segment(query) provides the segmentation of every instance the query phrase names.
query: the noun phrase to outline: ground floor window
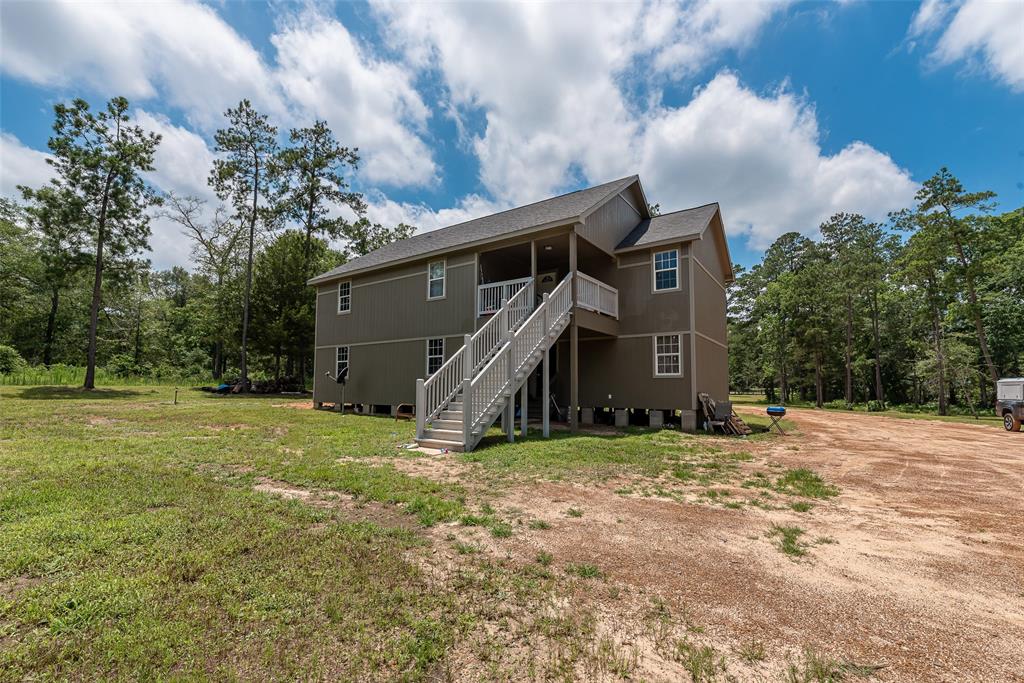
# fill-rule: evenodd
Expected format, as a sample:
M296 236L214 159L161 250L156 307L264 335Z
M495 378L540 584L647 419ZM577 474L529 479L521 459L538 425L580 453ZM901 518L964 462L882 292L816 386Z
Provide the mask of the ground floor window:
M657 335L654 339L655 363L655 376L681 376L681 342L679 333L668 335Z
M432 375L443 365L444 359L444 338L432 339L427 340L427 376Z
M337 347L336 356L336 377L340 377L345 369L347 369L349 365L349 346L343 346L341 347Z

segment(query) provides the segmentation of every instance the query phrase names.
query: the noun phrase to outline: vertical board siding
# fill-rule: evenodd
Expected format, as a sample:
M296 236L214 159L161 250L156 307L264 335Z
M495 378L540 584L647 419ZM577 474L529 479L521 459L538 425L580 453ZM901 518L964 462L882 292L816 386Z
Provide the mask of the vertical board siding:
M711 341L695 335L697 362L696 372L697 392L707 392L715 400L728 400L729 381L728 350Z
M331 293L317 297L317 346L357 343L449 334L472 331L476 289L473 254L449 258L447 264L446 297L427 301L427 262L372 273L352 279L352 294L351 313L337 314L336 283L329 289Z
M426 339L409 341L350 346L349 357L349 379L345 388L345 403L384 404L390 405L415 402L415 380L426 377ZM323 373L328 370L334 375L335 347L317 349L315 357L316 373L314 380L314 402L336 402L341 400L341 387ZM445 336L445 355L446 359L462 345L462 336Z
M672 409L692 409L689 393L690 381L686 359L689 353L689 334L681 335L681 348L683 367L683 377L653 377L654 354L652 336L599 339L581 339L579 344L580 354L579 399L582 407ZM567 404L569 383L568 343L560 338L558 372L553 378L557 402L563 407Z
M634 208L620 196L617 195L587 217L583 226L578 229L578 233L590 242L607 252L611 254L621 241L643 220Z
M676 291L653 293L650 250L643 251L643 260L632 260L639 265L618 269L614 285L619 291L619 313L620 335L690 330L688 279L689 259L683 258L686 254L685 248L680 247L679 281L682 286Z

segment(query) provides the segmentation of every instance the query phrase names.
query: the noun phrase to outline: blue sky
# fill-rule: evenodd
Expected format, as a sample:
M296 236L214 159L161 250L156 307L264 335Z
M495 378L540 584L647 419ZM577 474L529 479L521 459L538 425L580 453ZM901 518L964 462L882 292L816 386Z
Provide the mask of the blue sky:
M1024 203L1024 3L979 1L792 3L732 2L577 4L302 4L235 2L204 4L175 0L151 5L2 3L0 192L10 195L18 183L38 184L46 181L45 153L54 102L80 95L97 105L115 94L129 97L139 124L163 134L153 185L214 200L204 182L212 159L211 140L224 108L247 96L284 130L325 117L344 144L359 145L364 160L353 184L368 195L371 217L386 223L411 222L425 230L638 172L650 198L667 211L719 200L722 206L734 260L749 266L775 237L790 229L810 234L832 211L859 211L875 219L910 203L917 184L945 164L971 189L994 189L1004 211ZM186 262L187 246L172 223L156 220L150 257L158 268Z

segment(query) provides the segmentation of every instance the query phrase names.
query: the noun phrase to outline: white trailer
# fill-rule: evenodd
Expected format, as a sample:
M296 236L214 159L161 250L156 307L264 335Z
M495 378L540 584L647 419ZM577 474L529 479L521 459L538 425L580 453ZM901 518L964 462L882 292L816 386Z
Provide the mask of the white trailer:
M995 411L997 416L1002 417L1005 429L1009 431L1020 431L1022 422L1024 418L1024 378L1004 378L997 381L997 398Z

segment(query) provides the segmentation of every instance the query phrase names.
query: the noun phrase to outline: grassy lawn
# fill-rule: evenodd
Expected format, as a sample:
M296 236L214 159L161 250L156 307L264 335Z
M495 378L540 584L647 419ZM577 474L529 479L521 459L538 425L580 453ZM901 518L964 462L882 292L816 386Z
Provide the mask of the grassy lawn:
M485 492L533 479L591 481L631 476L637 483L622 494L657 495L734 508L747 503L783 510L790 498L834 496L825 483L779 470L751 473L742 469L750 458L738 440L643 430L526 441L508 445L495 430L483 449L451 459L478 474L469 490L466 482L442 483L403 472L401 460L422 457L398 447L413 440L413 423L293 408L294 399L272 396L228 398L182 389L175 405L172 387L116 387L89 392L64 387L0 387L0 680L35 678L246 678L417 679L443 677L454 647L472 641L475 659L487 663L482 677L501 677L501 647L483 626L523 619L517 638L541 638L548 646L527 669L548 676L630 670L618 645L594 641L593 615L580 606L601 569L588 563L552 569L550 556L525 563L492 557L445 529L476 527L495 538L544 532L548 525L538 520L514 520L491 508ZM277 497L255 489L266 482L318 493L328 504ZM440 543L464 559L441 579L430 568L429 559ZM542 605L578 593L582 598L554 624Z

